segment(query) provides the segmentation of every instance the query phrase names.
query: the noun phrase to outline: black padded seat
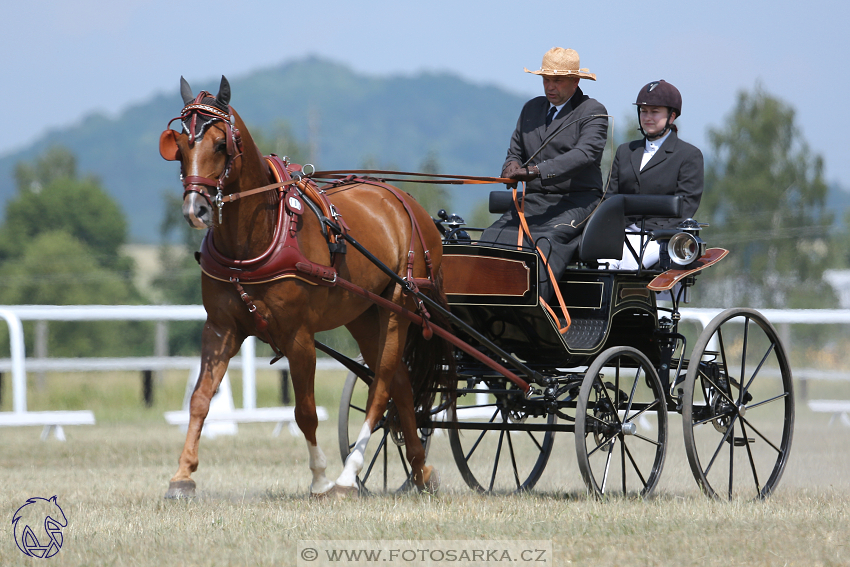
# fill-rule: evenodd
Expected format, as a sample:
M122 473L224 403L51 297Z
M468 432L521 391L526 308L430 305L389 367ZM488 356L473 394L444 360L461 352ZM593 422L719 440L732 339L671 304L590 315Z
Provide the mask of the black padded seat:
M626 195L618 194L604 200L590 217L583 231L578 251L580 261L593 262L602 258L621 258L623 247L625 230L629 217L658 218L677 218L682 215L683 201L679 195Z

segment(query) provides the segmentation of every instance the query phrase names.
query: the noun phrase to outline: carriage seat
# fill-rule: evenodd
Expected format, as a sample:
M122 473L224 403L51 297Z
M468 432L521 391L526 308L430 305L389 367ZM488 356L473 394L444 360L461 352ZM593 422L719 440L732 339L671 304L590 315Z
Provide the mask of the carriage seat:
M654 195L618 194L605 199L589 218L581 236L578 251L579 261L594 262L601 258L622 258L624 235L629 218L677 218L682 216L683 202L681 195Z
M604 200L590 216L580 237L578 252L579 260L583 262L594 262L601 258L621 258L628 219L633 217L644 218L678 218L682 216L683 201L681 196L669 195L616 194ZM512 193L504 191L492 191L489 197L489 212L496 214L507 212L513 206Z

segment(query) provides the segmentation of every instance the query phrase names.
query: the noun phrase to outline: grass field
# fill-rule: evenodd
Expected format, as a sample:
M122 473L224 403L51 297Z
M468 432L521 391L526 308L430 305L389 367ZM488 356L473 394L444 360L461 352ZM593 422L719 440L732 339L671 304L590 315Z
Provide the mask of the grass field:
M354 539L457 540L552 540L557 565L850 565L850 429L836 423L828 427L829 415L815 415L799 402L791 460L776 494L767 501L710 502L698 492L685 457L679 416L672 415L668 457L656 498L644 501L623 499L598 502L586 497L576 463L572 435L559 435L550 461L534 494L481 496L467 489L456 471L446 436L434 437L428 459L443 472L444 491L435 496L379 496L356 501L315 501L306 497L310 480L304 441L285 432L272 438L273 424L240 425L238 436L202 439L199 470L194 476L201 496L191 501L166 501L162 499L182 446L185 434L165 424L161 412L180 408L187 376L172 373L158 386L154 408L143 408L138 374L47 376L41 390L31 381L29 409L93 409L99 423L95 426L66 427L67 442L40 441L41 428L0 428L0 512L8 517L0 536L0 566L34 564L15 547L10 518L27 498L56 496L69 521L62 549L47 565L295 565L298 540ZM329 458L331 477L341 472L335 421L343 374L329 373L320 377L317 401L328 408L332 420L320 424L320 442ZM278 405L277 375L259 374L258 406ZM810 383L808 396L850 399L847 383ZM235 372L233 388L238 407L242 387ZM4 389L2 409L8 411L9 391Z

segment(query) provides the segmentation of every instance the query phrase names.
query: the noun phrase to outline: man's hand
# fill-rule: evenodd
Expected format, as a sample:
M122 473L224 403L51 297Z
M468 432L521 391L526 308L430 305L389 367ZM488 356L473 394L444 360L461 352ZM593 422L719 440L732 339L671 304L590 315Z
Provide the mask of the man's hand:
M519 163L515 161L511 161L506 164L501 173L501 177L506 178L513 178L513 175L522 171L522 169Z
M520 172L521 168L519 163L514 161L509 161L503 169L501 175L502 178L513 178L513 175ZM510 183L505 185L509 189L514 189L517 187L517 183Z
M517 167L508 177L521 181L527 182L533 180L539 176L539 171L537 166L530 166L522 168Z

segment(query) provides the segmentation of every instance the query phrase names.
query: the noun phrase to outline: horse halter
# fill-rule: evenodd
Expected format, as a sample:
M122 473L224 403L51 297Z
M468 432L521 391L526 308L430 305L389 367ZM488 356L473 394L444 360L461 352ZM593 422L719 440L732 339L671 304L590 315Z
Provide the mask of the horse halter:
M235 159L243 154L241 135L235 124L235 117L231 108L228 104L228 113L217 107L203 102L204 98L213 98L207 91L201 91L192 102L184 107L180 116L169 121L168 127L162 134L160 140L160 153L166 160L181 160L182 156L176 141L176 132L170 129L171 122L179 119L184 125L188 119L188 142L190 147L194 145L196 138L196 129L198 117L209 122L206 126L202 126L201 136L211 123L220 120L225 127L227 159L223 170L218 179L199 176L184 176L181 171L181 180L184 187L183 198L189 193L197 193L204 197L208 203L218 211L218 222L222 223L223 193L224 181L228 176ZM207 188L216 188L216 193L213 198Z

